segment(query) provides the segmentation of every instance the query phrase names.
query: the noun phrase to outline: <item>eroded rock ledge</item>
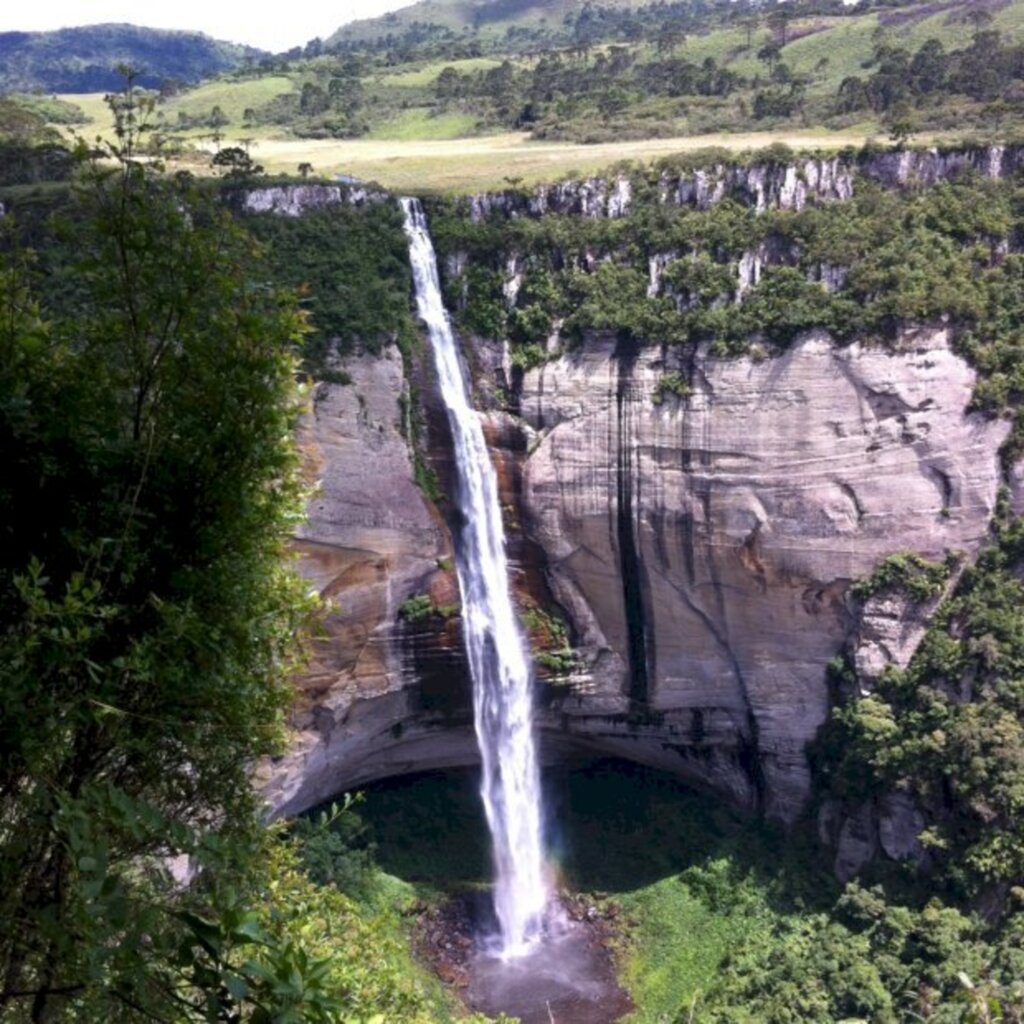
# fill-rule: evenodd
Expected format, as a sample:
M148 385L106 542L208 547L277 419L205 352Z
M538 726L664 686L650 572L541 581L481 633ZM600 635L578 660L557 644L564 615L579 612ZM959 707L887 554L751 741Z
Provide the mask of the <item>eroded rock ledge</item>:
M809 201L826 202L844 201L853 197L858 174L891 189L913 185L926 186L974 173L993 180L1009 177L1024 165L1024 145L995 145L947 149L938 148L851 152L830 157L816 156L796 158L791 162L718 163L688 172L661 172L656 185L660 203L708 209L729 198L762 212L768 209L801 210ZM626 216L632 210L634 185L631 176L623 174L608 178L598 177L469 196L463 200L467 213L475 223L494 216L512 219L556 214L611 219Z
M572 624L584 669L562 686L541 685L540 735L548 759L574 751L618 755L670 770L741 805L790 821L805 804L811 780L804 750L829 711L825 667L855 629L846 588L895 550L912 550L932 559L957 549L973 555L984 539L1001 481L998 452L1009 424L967 413L975 374L952 350L944 330L907 334L893 352L856 344L840 349L823 333L808 334L777 359L717 359L705 352L630 346L605 336L591 336L580 349L525 374L517 418L495 413L489 420L515 536L538 545L547 582ZM332 605L327 634L301 687L303 699L288 754L266 770L265 791L275 813L292 813L375 778L415 770L473 763L475 753L457 619L405 622L398 613L404 599L427 593L439 607L455 600L449 536L441 514L419 491L403 429L406 387L396 351L350 362L351 386L321 385L304 430L304 448L322 487L298 544L305 573ZM671 369L685 374L694 388L690 397L656 396L659 379ZM530 588L528 566L518 565L519 587ZM501 364L478 359L487 375Z

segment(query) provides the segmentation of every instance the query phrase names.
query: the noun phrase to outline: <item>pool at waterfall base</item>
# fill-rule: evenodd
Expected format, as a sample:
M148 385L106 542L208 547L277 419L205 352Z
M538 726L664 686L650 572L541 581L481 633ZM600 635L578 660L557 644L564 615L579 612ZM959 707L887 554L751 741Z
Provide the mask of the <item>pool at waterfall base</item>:
M613 1024L631 1009L631 1001L618 983L611 945L617 909L614 903L597 906L585 897L562 893L556 897L548 915L544 935L525 954L515 957L502 956L493 943L494 919L487 890L456 894L421 919L417 946L422 957L446 984L451 985L470 1009L494 1016L503 1013L531 1024Z

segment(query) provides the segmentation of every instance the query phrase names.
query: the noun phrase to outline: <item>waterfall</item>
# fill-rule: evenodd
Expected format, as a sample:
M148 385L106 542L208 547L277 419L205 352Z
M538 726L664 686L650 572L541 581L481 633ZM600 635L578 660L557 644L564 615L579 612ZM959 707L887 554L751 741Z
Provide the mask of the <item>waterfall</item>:
M542 936L544 914L549 894L543 859L540 780L534 743L529 663L511 599L496 478L477 413L471 406L467 381L440 291L435 254L422 209L417 199L401 199L419 314L426 325L454 443L462 523L456 545L464 638L473 682L475 727L482 761L481 793L491 834L495 875L494 903L500 931L500 955L507 958L524 955Z

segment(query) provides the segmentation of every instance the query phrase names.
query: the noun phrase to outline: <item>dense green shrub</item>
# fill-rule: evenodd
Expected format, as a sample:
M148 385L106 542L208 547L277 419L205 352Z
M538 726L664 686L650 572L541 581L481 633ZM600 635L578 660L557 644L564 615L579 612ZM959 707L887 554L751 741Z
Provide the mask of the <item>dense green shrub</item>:
M890 590L903 591L915 601L920 602L940 594L948 581L957 562L956 558L952 557L943 563L930 562L913 552L904 552L888 556L870 576L854 584L850 589L851 595L862 602L876 594Z
M118 112L119 142L106 163L88 161L71 202L76 243L62 252L76 288L41 307L31 291L63 292L63 276L38 276L16 245L5 250L0 276L0 444L5 454L0 483L0 798L0 915L6 923L0 934L0 1014L6 1020L209 1020L215 1012L269 1020L286 1008L320 1022L333 1004L316 982L318 966L297 947L247 927L255 912L237 897L251 883L261 837L249 765L279 748L297 637L310 609L302 587L286 566L284 542L302 503L293 430L300 406L295 355L304 325L293 298L258 281L259 254L238 224L183 183L163 180L134 160L131 88ZM186 853L204 868L204 882L183 893L167 871L167 858ZM276 996L262 974L286 966L294 979ZM234 953L247 945L261 967L251 972Z
M245 217L245 227L266 244L267 268L277 284L298 289L303 307L309 311L311 330L304 343L304 364L315 375L332 365L335 356L351 353L358 344L376 352L387 341L400 340L407 345L413 333L409 298L411 287L407 250L400 209L393 203L375 203L364 206L331 205L295 218L267 214Z
M942 606L907 670L887 670L870 695L839 706L827 740L833 759L827 768L832 785L840 792L898 787L914 794L928 813L928 826L922 837L938 866L935 878L960 896L975 896L996 886L1022 886L1024 877L1024 689L1019 680L1024 667L1024 587L1019 574L1024 561L1024 524L1003 525L996 545L983 552L975 565L966 569L951 599ZM883 567L884 584L930 596L942 582L938 566L921 567L897 558Z

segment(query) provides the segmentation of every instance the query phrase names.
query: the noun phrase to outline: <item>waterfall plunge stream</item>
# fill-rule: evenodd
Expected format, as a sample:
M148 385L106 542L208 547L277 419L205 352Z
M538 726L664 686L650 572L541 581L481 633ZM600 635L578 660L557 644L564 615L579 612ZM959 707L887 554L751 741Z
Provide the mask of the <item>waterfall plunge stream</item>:
M544 866L541 820L541 793L533 731L530 669L510 594L497 482L478 416L472 406L455 339L441 297L435 253L422 209L417 199L401 199L419 314L426 325L454 443L462 524L456 548L464 635L473 683L475 726L482 763L481 793L492 838L495 874L494 903L500 931L498 953L504 960L526 955L543 936L544 916L550 894Z

